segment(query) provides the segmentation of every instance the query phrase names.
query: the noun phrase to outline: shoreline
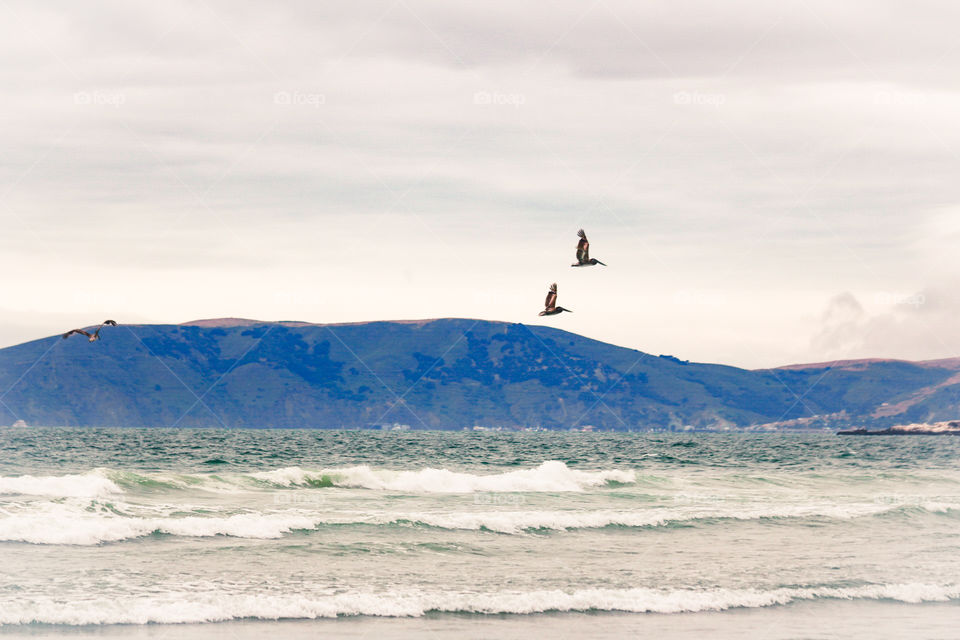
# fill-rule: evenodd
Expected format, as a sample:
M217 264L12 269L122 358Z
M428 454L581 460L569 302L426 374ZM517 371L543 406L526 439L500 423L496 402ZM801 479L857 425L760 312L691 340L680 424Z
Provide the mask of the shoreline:
M162 638L166 640L198 640L202 638L229 638L233 640L251 640L278 633L288 640L305 640L326 633L349 639L377 637L386 640L406 640L423 637L446 638L497 638L521 640L555 634L564 637L620 638L640 635L675 640L699 640L707 629L715 640L729 640L754 637L759 629L770 640L804 637L823 639L867 638L881 640L907 637L952 638L960 621L960 608L953 602L906 603L885 601L841 600L824 600L775 606L673 614L605 612L583 613L494 614L431 613L419 618L355 617L309 620L239 620L210 623L128 625L90 625L73 627L49 625L0 626L0 637L39 640L67 638Z
M835 435L870 436L960 436L960 430L952 431L916 430L906 430L893 428L881 430L870 430L862 428L861 429L845 430L837 431Z

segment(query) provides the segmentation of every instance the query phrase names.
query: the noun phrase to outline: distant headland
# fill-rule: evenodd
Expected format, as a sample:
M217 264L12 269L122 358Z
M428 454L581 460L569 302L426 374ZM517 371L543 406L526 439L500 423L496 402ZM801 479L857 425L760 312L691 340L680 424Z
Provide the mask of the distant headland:
M510 430L835 432L839 429L874 429L869 434L902 433L901 425L924 424L908 433L953 433L927 424L960 416L960 359L915 362L879 359L810 364L758 370L694 362L671 355L656 355L605 343L548 326L459 318L324 324L232 318L198 320L178 325L126 324L118 317L119 327L110 326L96 342L51 336L0 350L0 425L85 426L388 429L487 429Z
M960 435L960 421L949 421L929 424L920 423L894 426L885 429L873 430L861 428L851 430L837 431L838 435Z

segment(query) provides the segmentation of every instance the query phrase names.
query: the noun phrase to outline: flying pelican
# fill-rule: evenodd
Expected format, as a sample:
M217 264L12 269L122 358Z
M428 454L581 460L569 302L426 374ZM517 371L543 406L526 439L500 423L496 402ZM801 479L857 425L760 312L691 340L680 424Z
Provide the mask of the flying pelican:
M105 320L92 334L82 329L74 329L64 334L61 338L66 339L75 334L80 334L88 337L90 343L100 339L99 333L104 326L117 326L117 323L113 320Z
M577 234L580 238L576 251L577 263L570 265L573 267L577 267L592 266L598 264L605 266L605 264L594 258L592 260L589 256L589 242L583 229L579 229Z
M568 312L572 312L571 310L556 306L557 292L557 283L552 283L549 288L545 303L545 309L539 313L540 316L551 315L555 315L565 311Z

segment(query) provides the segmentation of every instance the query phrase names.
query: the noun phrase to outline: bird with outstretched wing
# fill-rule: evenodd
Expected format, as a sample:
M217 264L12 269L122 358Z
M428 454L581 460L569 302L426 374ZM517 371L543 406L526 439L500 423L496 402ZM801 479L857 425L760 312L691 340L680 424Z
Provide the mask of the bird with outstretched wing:
M593 266L597 264L605 266L605 264L595 258L591 259L589 255L589 250L590 244L583 229L579 229L577 234L580 239L577 246L576 253L577 262L571 265L573 267L578 267Z
M570 312L570 310L560 307L556 305L557 297L557 284L553 282L550 286L545 302L545 309L539 313L540 316L551 315L555 315L565 311Z
M108 319L103 322L92 334L89 332L82 329L74 329L64 334L61 338L66 339L75 334L85 335L90 343L100 339L100 332L104 326L117 326L117 323L113 320Z

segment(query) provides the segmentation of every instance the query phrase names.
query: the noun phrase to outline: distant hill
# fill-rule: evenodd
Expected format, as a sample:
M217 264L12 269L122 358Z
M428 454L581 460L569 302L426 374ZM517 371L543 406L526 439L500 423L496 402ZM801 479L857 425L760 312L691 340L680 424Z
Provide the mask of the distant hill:
M921 363L887 360L871 360L752 371L722 365L690 363L671 356L654 356L548 327L462 319L317 325L299 322L271 323L240 319L219 319L175 325L131 325L104 329L102 341L92 344L79 337L63 340L56 336L0 350L0 394L0 425L23 419L30 425L234 427L376 427L406 425L411 428L458 429L476 426L513 428L686 429L885 427L900 423L955 419L960 413L960 359Z

